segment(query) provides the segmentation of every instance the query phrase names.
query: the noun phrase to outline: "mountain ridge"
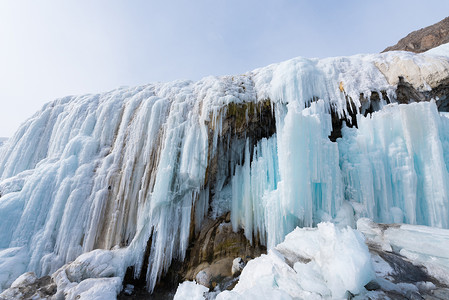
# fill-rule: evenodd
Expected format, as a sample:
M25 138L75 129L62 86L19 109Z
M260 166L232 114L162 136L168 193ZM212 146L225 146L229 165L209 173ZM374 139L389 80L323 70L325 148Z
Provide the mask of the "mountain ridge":
M407 36L399 40L397 44L388 47L381 52L404 50L402 51L408 51L416 53L421 53L441 45L449 42L449 17L447 17L442 20L434 24L409 33Z

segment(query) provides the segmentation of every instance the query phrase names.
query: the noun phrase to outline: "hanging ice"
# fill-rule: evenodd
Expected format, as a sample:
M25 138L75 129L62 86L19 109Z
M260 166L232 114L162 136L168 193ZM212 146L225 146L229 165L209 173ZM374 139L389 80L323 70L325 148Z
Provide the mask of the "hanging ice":
M23 124L16 134L0 150L0 290L8 286L24 271L34 271L39 276L52 273L66 263L91 250L104 248L116 266L115 276L123 278L126 268L132 266L136 275L145 270L149 291L175 258L183 260L194 224L197 230L209 208L216 213L231 209L234 229L243 227L248 238L257 238L272 247L297 225L312 225L335 216L343 201L343 191L364 208L360 213L388 221L400 215L399 210L388 211L385 205L392 203L404 213L408 222L420 222L447 227L447 171L437 165L447 159L447 138L441 128L447 128L447 121L440 120L432 103L394 109L405 111L389 122L399 132L388 135L396 147L386 145L377 152L383 163L391 157L385 166L370 166L375 179L386 179L390 173L400 185L394 191L386 185L389 195L384 199L375 189L365 198L352 190L358 187L351 172L356 172L359 152L350 147L369 132L371 124L382 121L380 115L371 120L360 118L361 134L348 130L338 147L327 139L331 129L330 113L350 119L349 100L357 107L367 105L371 92L384 93L393 101L395 85L387 80L396 61L411 60L419 74L416 88L433 86L449 64L447 57L398 53L322 59L296 59L252 71L240 76L208 77L197 82L183 81L116 90L103 94L68 97L49 103ZM256 138L242 129L261 103L268 103L276 120L276 134ZM432 135L427 139L422 128L410 122L410 131L403 130L399 125L404 120L415 120L419 117L426 118L425 127ZM238 118L240 128L230 127L228 118L233 104L247 109ZM417 183L415 205L402 196L414 194L413 186L400 180L402 175ZM426 213L422 219L413 216L414 206ZM390 165L396 168L382 178L379 167L390 172ZM439 71L431 76L427 73L433 64ZM147 266L143 264L147 247L150 253ZM438 171L439 177L429 175L429 169ZM419 110L424 107L427 112L421 116ZM343 173L338 166L339 152ZM416 173L409 172L413 163ZM370 144L374 150L381 145ZM364 184L374 186L368 179ZM386 103L380 100L379 108Z
M282 241L286 234L293 230L297 226L311 226L321 221L324 214L335 217L343 199L342 186L338 156L337 144L330 142L328 138L332 129L330 116L326 111L324 100L312 103L311 107L302 111L297 102L290 103L287 107L287 112L282 125L278 125L278 135L266 140L262 140L255 148L252 162L245 161L243 167L237 167L232 183L233 188L231 217L235 230L239 225L245 229L245 234L251 242L253 236L259 236L262 242L270 248ZM245 157L249 157L249 152L247 148Z

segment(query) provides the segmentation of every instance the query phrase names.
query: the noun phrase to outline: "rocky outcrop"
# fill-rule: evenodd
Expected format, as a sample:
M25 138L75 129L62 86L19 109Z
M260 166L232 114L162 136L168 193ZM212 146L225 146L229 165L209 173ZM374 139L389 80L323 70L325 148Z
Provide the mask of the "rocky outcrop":
M234 233L230 220L230 213L229 213L215 220L207 219L201 229L201 230L193 240L191 246L188 251L188 255L184 265L183 276L184 280L201 279L197 277L201 273L209 278L205 283L206 286L213 287L225 279L229 279L232 277L233 259L241 257L245 262L266 252L266 248L257 241L252 245L245 237L242 230Z
M212 290L216 289L223 290L231 288L237 282L240 269L245 263L254 258L266 253L266 247L255 241L253 245L246 239L242 230L234 233L230 221L230 213L228 213L216 219L209 219L204 220L200 231L192 237L190 246L187 252L186 258L183 262L177 261L173 262L166 275L160 281L151 297L157 297L154 299L168 299L172 298L179 283L187 280L190 281L194 280ZM118 299L145 299L150 296L142 287L145 281L144 277L139 279L134 279L132 275L132 271L131 267L123 282L123 286L131 285L137 288L127 295L123 290Z
M57 287L55 283L50 276L45 276L41 278L37 278L34 272L27 272L22 275L16 279L9 289L0 294L0 300L19 299L50 299L56 293Z
M396 45L389 47L382 51L383 52L398 50L411 51L409 52L421 53L438 46L449 42L449 16L441 21L435 24L410 33L406 37L401 39Z

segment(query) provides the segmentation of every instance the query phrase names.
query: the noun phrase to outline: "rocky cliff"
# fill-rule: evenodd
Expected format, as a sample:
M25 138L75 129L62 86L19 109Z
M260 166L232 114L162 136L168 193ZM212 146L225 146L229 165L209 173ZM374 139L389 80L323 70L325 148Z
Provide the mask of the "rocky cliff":
M428 50L449 42L449 17L448 17L433 25L412 32L405 37L400 40L396 45L392 46L386 48L383 52L400 50L413 52L418 53L424 52Z

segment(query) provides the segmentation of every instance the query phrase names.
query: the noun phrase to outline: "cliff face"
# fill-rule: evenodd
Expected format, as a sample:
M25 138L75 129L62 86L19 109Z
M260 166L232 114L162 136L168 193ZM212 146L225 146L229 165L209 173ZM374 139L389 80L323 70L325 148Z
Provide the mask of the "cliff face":
M449 70L448 45L442 45L435 54L390 53L321 59L297 58L236 76L208 77L197 82L183 81L116 90L104 94L62 98L50 103L25 123L1 150L0 159L0 246L0 282L2 290L24 271L33 271L39 276L52 275L50 292L73 297L92 282L110 287L111 294L120 289L124 280L142 280L150 292L155 288L174 262L187 262L178 270L180 279L202 278L212 286L229 273L230 264L235 256L253 257L281 242L296 226L313 226L323 221L352 225L358 217L368 217L380 222L408 222L447 228L449 205L449 151L448 120L438 114L437 107L447 107ZM402 107L398 103L425 102Z
M413 52L418 53L424 52L428 50L449 42L449 16L441 21L433 25L412 32L405 37L400 40L396 45L389 47L382 51L383 52L400 50Z

